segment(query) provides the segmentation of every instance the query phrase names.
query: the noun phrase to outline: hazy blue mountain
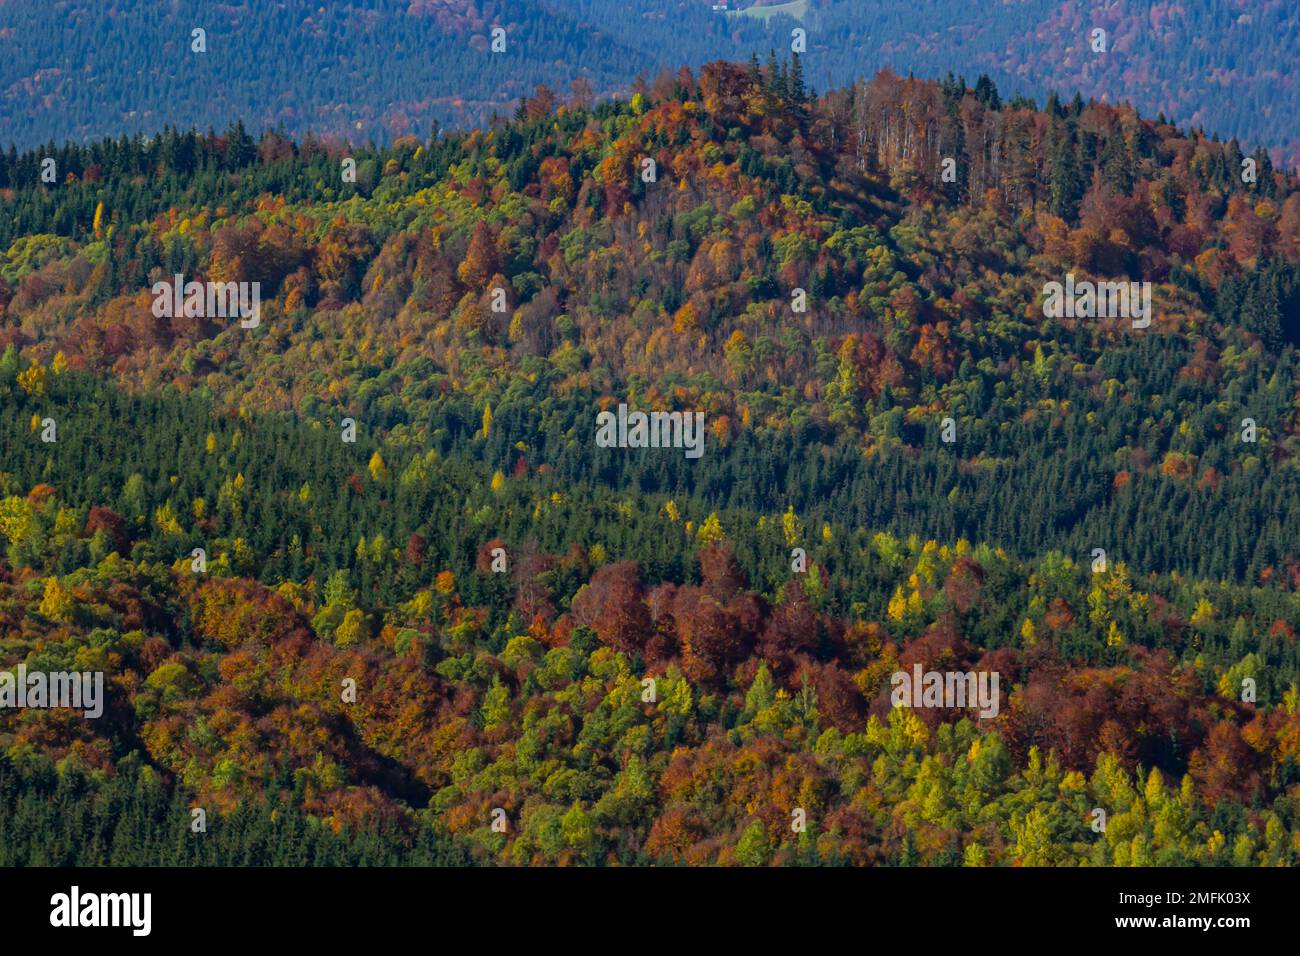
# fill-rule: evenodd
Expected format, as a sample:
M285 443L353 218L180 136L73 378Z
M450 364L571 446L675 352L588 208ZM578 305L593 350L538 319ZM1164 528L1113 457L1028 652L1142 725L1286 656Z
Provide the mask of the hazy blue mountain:
M409 131L425 135L431 122L460 125L484 122L542 83L566 95L574 78L585 77L598 95L628 90L638 73L651 82L659 70L788 49L793 28L807 31L807 78L818 89L845 83L886 66L906 75L989 74L1004 95L1025 94L1041 102L1049 91L1110 101L1130 100L1143 111L1275 149L1275 159L1290 164L1300 153L1296 64L1300 41L1300 11L1292 0L1132 0L1099 6L1055 0L1007 0L989 17L989 5L959 0L802 0L781 4L729 0L747 10L723 13L709 0L372 0L325 4L294 0L264 3L218 4L179 0L163 5L132 0L0 0L0 140L21 146L135 131L154 132L166 124L221 128L240 117L253 129L280 126L293 135L310 131L386 141ZM506 28L506 52L494 55L487 49L493 24ZM192 30L205 29L207 53L191 52ZM1092 30L1106 29L1106 53L1092 52Z

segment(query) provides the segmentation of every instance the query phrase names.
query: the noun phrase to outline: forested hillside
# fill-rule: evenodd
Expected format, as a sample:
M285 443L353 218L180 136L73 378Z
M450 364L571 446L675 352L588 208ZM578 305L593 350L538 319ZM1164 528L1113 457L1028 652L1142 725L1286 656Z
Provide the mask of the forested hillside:
M494 128L361 150L269 134L176 132L0 156L0 616L0 664L106 674L104 717L51 710L0 711L0 842L5 862L1279 864L1300 856L1300 629L1295 348L1300 339L1300 183L1256 154L1106 104L1006 99L991 82L903 80L893 74L813 97L800 60L683 69L628 98L596 105L539 90ZM596 412L619 404L705 413L704 454L596 447ZM1067 275L1153 283L1153 322L1044 316L1044 289ZM890 675L914 667L1000 674L999 713L890 706ZM262 283L260 323L157 313L153 283L185 279ZM190 807L207 811L208 833L191 833Z
M1051 92L1136 104L1142 111L1275 149L1274 158L1293 168L1299 155L1297 79L1291 67L1300 55L1300 15L1289 0L1131 0L1102 4L1055 0L1020 0L995 6L958 0L799 0L787 3L728 0L729 12L716 11L717 0L382 0L328 4L296 0L267 4L180 0L162 5L134 0L66 0L53 9L41 0L6 0L0 4L0 145L27 146L140 131L150 135L165 125L220 129L239 116L255 131L278 127L297 138L308 132L386 143L403 134L427 135L431 122L460 126L483 124L541 83L567 92L575 79L599 96L628 95L638 73L649 82L662 70L791 50L791 30L805 30L808 76L820 89L843 86L883 68L932 77L951 71L989 75L1004 92L1043 99ZM492 53L492 27L505 29L505 49ZM204 53L192 49L195 29L204 30ZM1096 29L1106 31L1104 53L1093 48Z

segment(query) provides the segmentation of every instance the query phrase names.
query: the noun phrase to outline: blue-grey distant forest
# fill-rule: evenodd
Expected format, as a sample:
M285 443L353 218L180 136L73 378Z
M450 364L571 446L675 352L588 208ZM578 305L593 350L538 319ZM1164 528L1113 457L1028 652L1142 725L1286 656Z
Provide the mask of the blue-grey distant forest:
M484 123L541 83L566 95L573 80L584 77L597 95L629 91L638 73L651 83L660 70L788 50L791 29L807 29L807 79L818 90L870 76L883 67L928 78L987 74L1006 95L1029 95L1041 103L1048 92L1133 103L1145 113L1241 140L1244 148L1267 143L1277 160L1293 166L1298 153L1300 10L1291 0L1129 0L1116 4L1028 0L1000 3L966 0L729 0L730 14L713 9L718 0L369 0L334 3L291 0L223 4L185 0L164 4L142 0L0 0L0 145L17 147L135 132L154 133L166 125L220 129L239 118L255 133L270 126L298 137L308 131L382 143L407 133L425 136L434 120L445 127ZM494 24L507 29L507 53L486 61L478 56ZM1108 32L1108 54L1091 55L1088 31L1100 27ZM190 53L191 30L206 29L208 54Z

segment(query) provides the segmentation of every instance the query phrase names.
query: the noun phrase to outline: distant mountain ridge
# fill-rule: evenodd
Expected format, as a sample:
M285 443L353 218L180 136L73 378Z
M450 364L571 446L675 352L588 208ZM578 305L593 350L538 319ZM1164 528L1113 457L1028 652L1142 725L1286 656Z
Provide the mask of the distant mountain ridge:
M1082 3L1036 0L1000 4L993 17L986 6L950 0L922 0L904 5L878 0L808 0L801 4L777 4L774 17L716 12L712 0L511 0L392 0L325 6L300 0L272 5L210 5L180 0L163 11L137 0L70 0L52 11L38 0L0 1L0 141L28 148L40 143L156 130L165 125L220 129L240 117L256 130L279 127L296 137L307 131L387 142L407 133L426 134L432 121L445 125L480 125L544 83L563 93L580 77L599 95L630 90L638 73L650 81L661 70L788 49L793 27L806 30L808 79L820 88L842 85L887 66L902 74L987 73L1004 92L1042 99L1051 91L1112 102L1130 101L1149 115L1163 110L1170 120L1273 149L1273 160L1293 167L1300 154L1300 83L1288 68L1300 52L1300 11L1284 0L1123 0L1095 10ZM506 52L489 53L489 32L496 23L507 29ZM207 54L191 53L191 30L205 29ZM1090 32L1105 29L1107 53L1094 53ZM797 22L783 13L804 11Z

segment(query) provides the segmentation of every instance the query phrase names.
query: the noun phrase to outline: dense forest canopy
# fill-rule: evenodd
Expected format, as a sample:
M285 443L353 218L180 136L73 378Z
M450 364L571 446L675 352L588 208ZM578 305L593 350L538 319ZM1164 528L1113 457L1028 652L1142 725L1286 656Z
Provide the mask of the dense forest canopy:
M811 101L796 58L788 66L714 66L591 110L564 104L543 88L497 129L355 153L268 134L256 142L238 124L219 137L177 132L52 151L61 182L42 184L40 151L0 158L3 344L42 364L109 373L131 387L200 395L226 410L291 411L327 424L349 416L401 447L466 451L507 472L544 466L570 480L699 495L712 506L785 510L920 535L994 541L1021 554L1108 546L1145 569L1253 581L1288 568L1298 540L1292 347L1300 333L1300 201L1293 179L1237 148L1142 119L1129 108L1051 100L1044 111L1001 101L995 86L880 78ZM705 410L714 453L699 461L606 453L585 439L596 402ZM1041 289L1066 273L1151 282L1156 320L1140 333L1120 321L1044 318ZM265 322L254 333L221 320L152 314L149 289L173 276L261 283ZM958 442L938 441L943 418L954 419ZM813 304L800 314L790 304L800 288ZM1244 419L1257 423L1258 441L1242 442ZM639 175L647 159L658 167L653 185ZM491 406L500 425L485 431L480 418ZM1244 162L1256 162L1256 181L1242 182ZM951 155L957 175L945 183L942 162ZM339 171L355 161L355 184Z
M0 842L6 862L1280 864L1300 857L1300 570L1295 348L1300 341L1300 184L1267 157L1106 103L1006 98L989 78L927 82L890 74L814 96L800 57L680 70L604 103L539 87L492 128L363 148L308 138L180 130L0 155L0 664L105 673L109 700L99 721L61 710L0 711ZM595 446L596 412L619 405L706 413L704 457ZM891 674L915 667L1000 674L998 714L891 706ZM1044 287L1067 276L1152 283L1153 322L1045 316ZM172 278L261 284L260 324L157 311L153 287ZM192 833L190 808L208 813L209 833Z

